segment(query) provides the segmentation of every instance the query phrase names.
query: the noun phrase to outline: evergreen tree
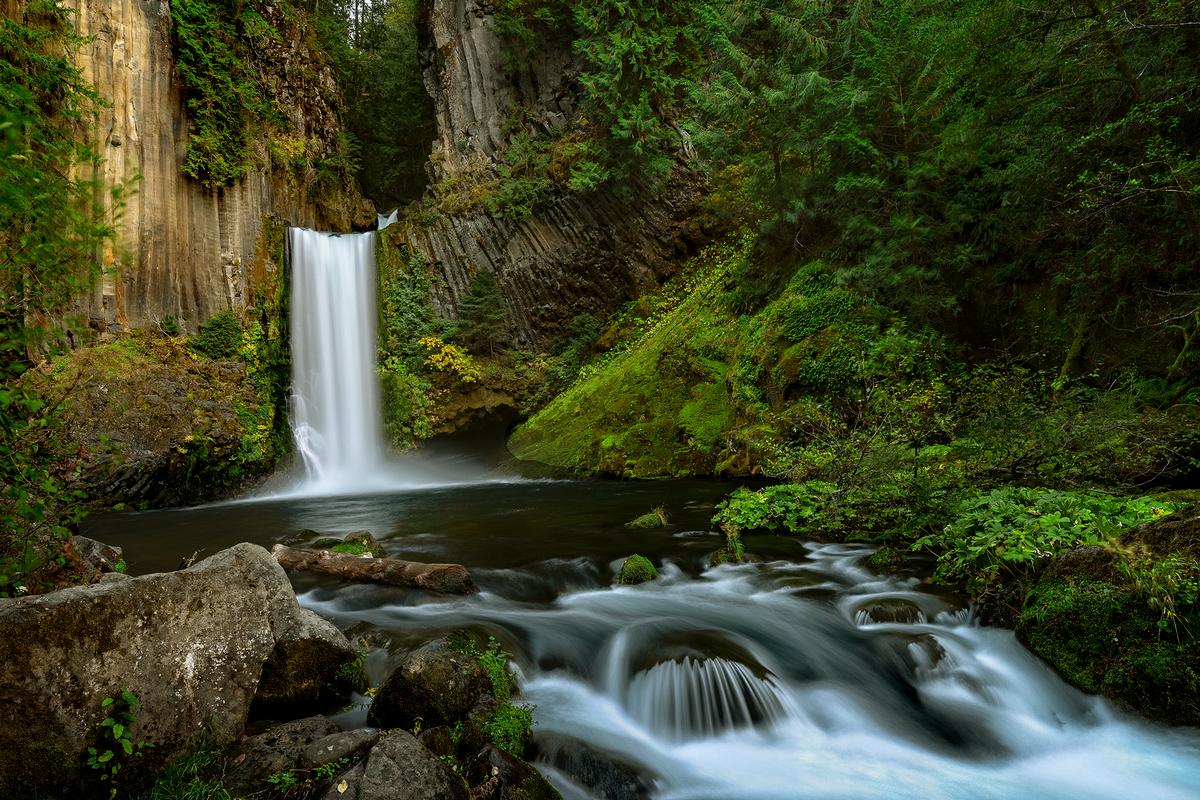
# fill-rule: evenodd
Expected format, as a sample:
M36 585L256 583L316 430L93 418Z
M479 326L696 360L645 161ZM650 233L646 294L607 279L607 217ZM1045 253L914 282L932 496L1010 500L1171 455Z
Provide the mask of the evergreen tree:
M457 336L464 345L474 352L494 354L496 346L500 344L507 332L505 302L494 274L486 269L477 273L459 307L460 322Z

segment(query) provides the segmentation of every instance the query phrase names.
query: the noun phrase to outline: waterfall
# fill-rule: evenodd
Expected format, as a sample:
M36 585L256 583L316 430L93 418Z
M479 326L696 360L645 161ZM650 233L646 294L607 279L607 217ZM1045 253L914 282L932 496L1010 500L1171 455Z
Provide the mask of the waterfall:
M695 659L688 657L681 660L664 662L636 675L629 686L626 702L632 714L658 732L675 739L712 736L729 729L762 725L768 726L787 718L789 710L784 694L770 677L759 678L745 665L720 658Z
M291 313L292 387L290 416L294 439L305 470L303 490L315 494L351 493L371 484L381 476L385 464L378 378L376 371L376 310L375 233L331 234L293 227L290 231L292 275Z

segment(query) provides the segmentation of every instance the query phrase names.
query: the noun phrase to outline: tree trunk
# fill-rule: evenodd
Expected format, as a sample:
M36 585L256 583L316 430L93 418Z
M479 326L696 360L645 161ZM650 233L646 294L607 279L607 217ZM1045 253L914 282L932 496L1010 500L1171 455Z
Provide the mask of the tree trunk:
M447 594L471 594L479 591L465 566L456 564L431 564L332 552L295 549L277 543L272 549L272 554L278 563L287 570L332 575L351 581L374 583L420 589Z

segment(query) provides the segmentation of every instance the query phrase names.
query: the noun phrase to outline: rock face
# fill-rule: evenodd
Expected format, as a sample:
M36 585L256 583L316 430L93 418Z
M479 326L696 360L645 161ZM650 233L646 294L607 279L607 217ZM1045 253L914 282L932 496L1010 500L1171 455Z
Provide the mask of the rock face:
M355 781L353 797L359 800L468 800L467 785L449 767L423 746L408 731L396 730L388 733L370 752L363 773Z
M449 724L464 718L480 698L490 687L487 676L474 658L455 649L442 639L428 644L407 655L380 688L369 712L369 719L382 727L411 727L418 718L424 729Z
M276 718L299 709L322 710L344 703L348 699L351 681L341 679L331 680L331 676L339 676L341 669L355 660L357 654L346 638L333 624L307 609L299 609L298 613L289 620L285 629L277 632L275 649L264 664L254 703L255 713Z
M506 300L512 341L519 346L539 346L569 329L574 316L586 312L601 316L670 269L671 260L689 249L701 237L694 228L700 187L696 177L679 168L665 189L657 193L635 191L624 197L602 191L586 196L567 194L552 200L525 221L500 219L478 210L438 217L421 225L410 220L403 226L404 237L441 276L434 284L433 299L437 313L454 318L474 276L483 269L492 271ZM462 185L491 178L508 138L503 124L516 106L522 108L532 130L543 133L559 130L571 120L579 90L576 80L578 67L569 41L549 39L528 66L515 74L506 67L505 44L497 33L491 4L482 0L425 0L422 7L424 80L435 106L437 137L430 156L429 172L436 182Z
M83 752L98 739L103 699L128 688L141 701L132 739L156 744L150 759L165 759L185 746L188 740L205 730L218 745L233 742L241 735L264 666L282 636L293 634L304 619L285 574L263 548L243 543L219 553L186 570L101 583L17 600L0 600L0 685L4 685L4 703L0 705L0 797L67 797L83 767Z
M259 142L258 165L232 186L212 191L181 172L187 145L188 121L172 55L170 5L164 0L73 0L78 32L93 39L79 54L78 65L110 107L99 109L92 134L103 159L105 184L128 183L137 193L127 195L118 223L119 243L102 257L110 271L81 308L94 322L146 327L170 313L191 331L219 309L244 307L253 289L266 281L263 262L256 258L264 216L275 215L293 224L340 230L371 221L371 211L351 185L317 194L273 164L264 142ZM256 52L256 63L274 88L277 108L289 116L292 132L330 152L337 146L339 94L331 71L309 47L299 23L284 19L282 9L269 1L255 7L283 35L274 52Z

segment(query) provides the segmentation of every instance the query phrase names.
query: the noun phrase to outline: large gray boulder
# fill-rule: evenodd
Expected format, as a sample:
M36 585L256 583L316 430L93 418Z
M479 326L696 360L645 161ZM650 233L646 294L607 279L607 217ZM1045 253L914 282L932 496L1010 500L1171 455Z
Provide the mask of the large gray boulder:
M0 797L73 797L80 783L96 781L84 763L85 748L96 743L103 717L102 701L128 688L141 702L131 737L156 745L139 759L147 768L183 750L191 739L205 733L219 745L236 741L241 734L266 661L281 640L312 621L299 607L286 575L264 548L240 543L185 570L99 583L26 598L0 600L0 776Z

